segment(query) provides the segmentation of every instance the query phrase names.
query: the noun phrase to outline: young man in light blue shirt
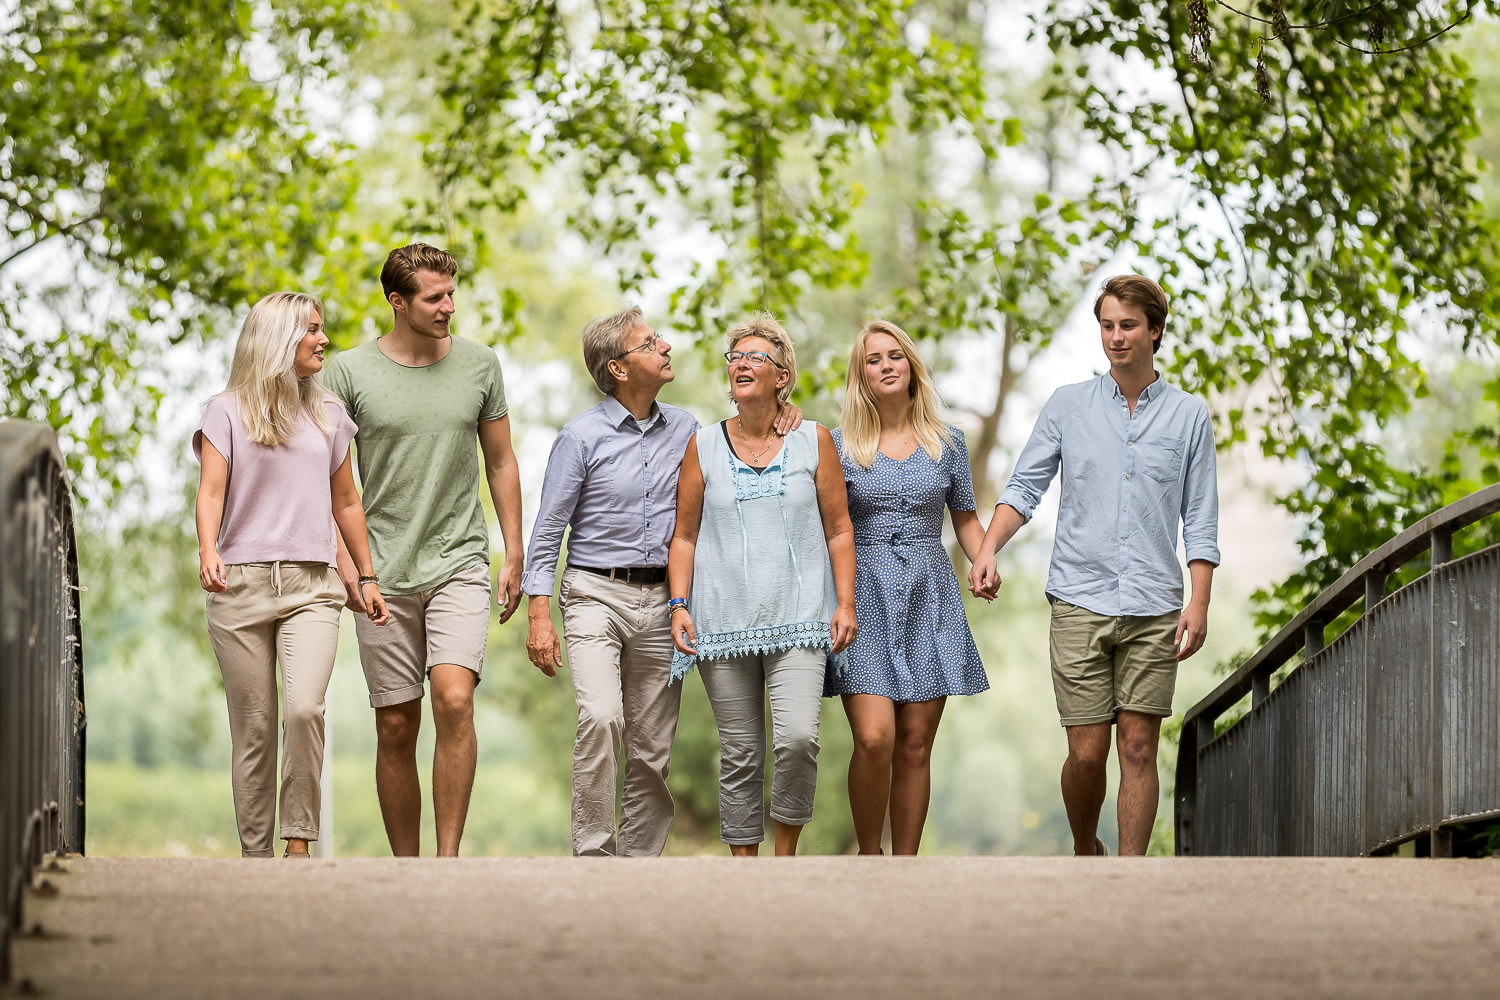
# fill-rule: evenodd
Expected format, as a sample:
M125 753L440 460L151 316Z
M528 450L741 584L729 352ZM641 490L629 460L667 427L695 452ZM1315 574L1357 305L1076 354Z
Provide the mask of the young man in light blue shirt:
M1206 404L1163 381L1153 367L1169 308L1165 294L1151 279L1129 274L1106 281L1094 307L1110 371L1097 378L1058 389L1045 405L1001 498L969 577L976 595L992 600L1001 584L994 556L1029 519L1056 474L1062 478L1058 523L1046 593L1052 605L1050 647L1054 687L1070 750L1062 771L1062 791L1077 856L1107 853L1096 829L1105 794L1112 726L1119 754L1120 785L1117 799L1120 855L1145 854L1160 798L1156 762L1161 720L1171 714L1177 663L1199 651L1205 639L1213 569L1218 565L1216 467L1212 426ZM1191 582L1191 597L1185 605L1176 544L1180 526Z
M582 336L585 365L605 399L565 425L552 445L521 588L529 596L527 649L531 663L550 678L562 664L563 646L552 623L550 605L556 567L566 530L568 555L558 590L578 719L573 758L572 845L574 855L660 855L675 812L667 781L682 686L669 683L672 645L666 576L668 547L675 525L678 475L686 445L700 425L685 409L656 402L659 391L674 378L669 343L648 326L639 307L588 323ZM616 774L622 747L626 758L618 832L615 819Z

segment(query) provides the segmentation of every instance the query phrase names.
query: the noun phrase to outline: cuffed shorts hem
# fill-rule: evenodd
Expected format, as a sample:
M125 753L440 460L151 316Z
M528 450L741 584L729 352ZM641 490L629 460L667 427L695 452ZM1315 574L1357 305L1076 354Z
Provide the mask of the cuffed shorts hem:
M477 659L471 651L452 649L440 649L430 653L426 670L429 674L434 666L442 664L456 665L478 674L482 672L482 654Z
M421 684L415 684L404 688L370 694L369 699L372 708L387 707L422 699L425 692L425 686Z
M242 858L251 858L255 859L268 858L273 858L276 856L274 850L270 849L251 851L242 849Z
M1126 704L1118 706L1116 712L1130 711L1139 714L1163 717L1169 717L1174 713L1170 706L1166 707L1146 705Z
M280 834L280 839L284 840L293 839L302 839L310 841L317 841L320 832L316 829L306 828L283 828Z
M1114 713L1080 716L1060 717L1060 725L1065 728L1074 726L1113 722L1116 717Z

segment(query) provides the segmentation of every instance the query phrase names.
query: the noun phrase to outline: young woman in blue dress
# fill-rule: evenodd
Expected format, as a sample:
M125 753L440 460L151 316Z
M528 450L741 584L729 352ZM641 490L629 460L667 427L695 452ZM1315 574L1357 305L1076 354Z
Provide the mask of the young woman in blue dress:
M845 672L828 674L824 694L841 696L855 741L847 783L860 854L880 854L884 820L889 809L893 854L917 854L930 799L930 759L947 696L976 694L989 685L969 628L955 571L942 540L944 513L949 511L958 543L971 560L979 550L986 529L977 516L969 458L961 431L939 420L939 397L909 335L892 323L875 320L860 333L850 354L841 427L834 432L847 484L856 555L855 610L859 627Z

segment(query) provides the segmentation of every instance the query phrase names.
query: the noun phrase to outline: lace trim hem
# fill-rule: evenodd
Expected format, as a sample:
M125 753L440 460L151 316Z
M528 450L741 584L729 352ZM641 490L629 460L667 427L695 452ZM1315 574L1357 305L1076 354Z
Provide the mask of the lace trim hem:
M718 660L742 656L780 652L797 647L831 650L830 624L825 621L805 621L791 624L757 629L701 634L697 638L697 656L692 656L674 650L670 678L675 681L683 678L699 660ZM846 653L830 654L829 661L837 675L842 676L847 662Z

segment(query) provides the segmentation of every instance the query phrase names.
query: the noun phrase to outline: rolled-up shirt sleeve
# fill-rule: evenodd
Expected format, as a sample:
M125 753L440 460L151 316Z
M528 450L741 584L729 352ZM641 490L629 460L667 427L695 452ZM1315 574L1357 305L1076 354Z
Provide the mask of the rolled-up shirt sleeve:
M1218 502L1215 446L1211 419L1205 406L1197 416L1185 465L1183 497L1181 511L1185 555L1188 562L1203 560L1217 566L1221 558L1217 542Z
M532 596L553 596L556 566L564 533L572 519L586 476L581 442L575 434L565 428L554 440L545 473L537 518L528 544L526 566L521 582L521 591Z
M1018 457L1015 469L997 503L1012 506L1028 523L1058 470L1061 457L1061 437L1056 404L1057 397L1055 393L1044 406L1030 437Z

